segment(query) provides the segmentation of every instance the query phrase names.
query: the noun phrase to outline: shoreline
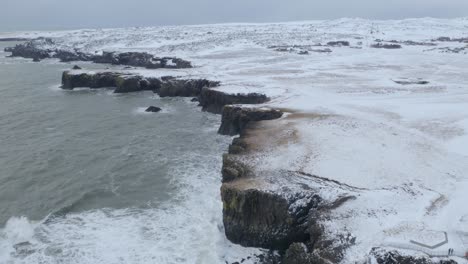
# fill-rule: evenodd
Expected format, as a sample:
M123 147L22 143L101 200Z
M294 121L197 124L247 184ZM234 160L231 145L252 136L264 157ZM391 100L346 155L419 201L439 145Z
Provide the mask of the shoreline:
M387 199L401 199L430 201L435 200L437 191L429 191L422 188L415 188L397 184L391 184L371 178L352 178L354 172L357 176L360 169L375 169L365 167L364 159L358 159L340 151L359 147L366 142L371 142L373 148L362 149L364 157L372 158L373 153L404 153L405 147L399 140L407 136L416 143L425 146L429 144L425 138L418 138L392 124L380 126L371 119L366 119L370 114L359 109L347 109L340 106L342 110L354 111L348 115L341 113L327 113L307 106L300 100L296 100L297 105L296 109L289 109L285 115L274 121L263 121L256 123L244 124L244 113L234 115L227 112L222 117L233 119L224 122L227 128L221 130L230 135L240 133L240 137L234 140L223 160L223 200L225 204L225 225L229 236L238 243L250 246L261 246L284 251L284 263L335 263L346 260L347 248L354 248L362 242L362 234L343 215L353 213L357 215L356 219L364 219L366 212L361 207L366 201L383 197ZM348 138L347 132L356 137L356 144L350 139L339 149L330 153L349 159L349 163L342 163L349 171L352 176L340 175L344 173L327 166L320 170L322 164L315 164L315 157L325 148L331 148L341 140ZM364 246L356 251L382 259L393 257L397 254L390 249L374 250L370 252ZM388 212L383 211L379 217L400 218L398 210L411 212L414 208L398 208L402 205L386 204ZM405 79L396 84L415 86L428 84L425 80L410 80ZM290 105L278 103L279 98L275 98L275 102L264 103L274 109L292 108ZM362 136L361 128L376 131L367 138ZM415 163L420 162L409 152L404 158ZM394 139L387 137L387 133L406 135ZM370 204L368 210L379 210L380 204ZM447 161L441 158L435 160L439 167ZM356 160L364 163L357 165L358 170L351 167ZM247 117L247 121L261 121L258 117ZM438 173L425 169L422 171L434 176ZM389 163L382 166L387 169L398 164ZM417 149L415 156L427 154ZM392 149L387 150L388 143L396 145ZM298 160L288 160L288 153L293 157ZM334 229L345 226L344 232ZM323 145L312 142L324 140ZM386 146L377 147L382 140ZM392 173L402 173L394 168ZM276 114L268 110L270 117ZM262 216L254 216L260 210ZM207 106L214 103L208 99ZM370 220L369 226L375 225L367 215ZM223 103L233 101L221 99ZM401 258L414 258L410 255ZM297 51L287 49L288 53ZM424 257L417 261L425 261ZM326 135L329 130L332 134Z

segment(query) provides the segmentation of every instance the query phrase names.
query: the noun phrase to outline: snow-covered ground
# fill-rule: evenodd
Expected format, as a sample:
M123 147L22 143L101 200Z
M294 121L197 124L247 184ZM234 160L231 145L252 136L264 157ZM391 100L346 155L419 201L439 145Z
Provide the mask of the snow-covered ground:
M468 251L468 240L462 232L468 232L468 41L432 41L440 37L468 38L468 18L448 20L425 18L396 21L373 21L358 19L267 24L236 24L72 31L29 33L25 36L54 36L61 47L83 49L89 52L102 51L144 51L160 56L175 56L192 61L196 68L176 70L135 70L144 75L170 75L202 77L223 82L220 90L236 92L263 92L272 98L268 106L286 109L297 116L287 116L277 123L294 132L295 139L271 148L260 163L265 169L299 171L335 180L360 189L354 200L347 202L334 211L330 221L324 223L330 233L346 230L357 237L356 244L347 251L346 263L360 260L373 246L410 245L409 239L438 243L441 232L448 232L449 243L438 249L445 252L450 247L461 255ZM401 44L402 49L380 49L369 47L378 40L414 41L424 45ZM338 40L349 41L350 46L332 47L317 46ZM314 52L327 47L332 52ZM277 47L286 47L286 51L277 51ZM449 51L455 48L461 48L458 53ZM310 54L299 55L300 50ZM14 33L2 36L19 36ZM417 84L422 80L429 83ZM410 83L399 84L402 80Z

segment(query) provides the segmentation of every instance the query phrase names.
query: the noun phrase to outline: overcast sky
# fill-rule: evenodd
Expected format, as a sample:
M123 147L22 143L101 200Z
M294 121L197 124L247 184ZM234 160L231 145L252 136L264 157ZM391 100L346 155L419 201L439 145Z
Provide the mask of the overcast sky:
M357 17L379 19L396 19L414 17L468 17L468 0L0 0L0 30L60 29L138 26L165 25L196 24L231 22L268 22L323 19L331 19L343 17Z

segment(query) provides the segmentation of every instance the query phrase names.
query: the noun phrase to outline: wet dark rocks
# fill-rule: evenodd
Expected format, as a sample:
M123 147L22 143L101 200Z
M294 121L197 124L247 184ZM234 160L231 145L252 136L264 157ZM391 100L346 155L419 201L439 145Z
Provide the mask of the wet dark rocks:
M59 49L52 49L48 47L56 46L55 43L52 39L40 39L35 39L23 44L19 44L14 47L12 47L5 49L12 53L11 57L37 58L41 60L48 58L56 58L63 62L78 61L91 61L95 63L102 63L118 65L124 65L138 67L143 67L151 69L166 68L172 68L176 69L183 68L191 68L192 66L190 62L179 58L169 57L159 58L145 52L125 52L123 53L107 52L91 54L84 53L76 49L71 50Z
M202 93L202 89L208 89L214 87L219 86L220 82L211 81L204 79L198 79L188 80L172 78L169 77L165 77L160 79L162 80L161 87L156 92L162 97L197 97Z
M310 53L307 51L299 51L298 54L301 55L307 55Z
M25 38L0 38L0 42L15 42L24 41L28 41L31 39Z
M468 37L453 38L447 37L438 37L440 38L434 39L431 41L446 42L455 42L468 43Z
M69 71L65 71L62 75L62 89L71 90L78 87L86 87L94 89L100 88L104 88L117 87L117 79L120 75L116 73L107 72L97 73L73 73Z
M421 42L409 40L403 41L394 40L390 40L386 41L381 39L376 39L375 42L382 43L386 43L384 42L395 44L401 44L409 46L435 46L438 44L431 42Z
M146 112L154 112L154 113L156 112L160 112L162 109L158 107L154 106L152 106L148 107L145 111Z
M331 53L332 51L332 50L328 48L323 48L325 49L313 49L309 50L312 52L319 53Z
M418 257L407 255L402 255L399 251L395 250L388 250L381 248L373 248L370 253L370 258L374 260L373 264L374 263L383 264L455 264L459 263L451 259L432 259L428 257Z
M326 44L327 46L336 47L350 46L350 45L349 41L331 41Z
M389 49L400 49L403 47L399 44L389 43L375 43L377 44L372 44L371 46L372 48Z
M200 105L204 109L202 110L214 113L222 113L224 106L228 105L239 104L261 104L270 100L266 95L257 93L249 93L245 94L241 93L233 94L224 92L219 90L203 88L199 97Z
M249 123L258 121L267 120L271 120L280 118L283 114L281 111L273 109L265 108L251 108L241 107L233 105L226 105L223 110L222 115L222 123L218 131L219 134L226 135L234 135L242 133Z
M303 194L289 195L285 196L278 193L266 191L254 188L246 188L240 187L234 182L224 183L221 189L221 193L223 202L223 219L226 235L229 240L238 244L249 247L258 247L276 250L286 250L292 243L310 241L310 236L307 230L308 227L304 220L310 210L317 207L320 201L319 197L312 194ZM305 199L300 195L311 195L308 199L294 210L289 207L299 199Z
M419 78L415 79L393 79L392 81L398 84L405 85L424 85L429 84L429 81L424 80Z
M81 70L82 68L77 65L74 65L72 69L75 70Z

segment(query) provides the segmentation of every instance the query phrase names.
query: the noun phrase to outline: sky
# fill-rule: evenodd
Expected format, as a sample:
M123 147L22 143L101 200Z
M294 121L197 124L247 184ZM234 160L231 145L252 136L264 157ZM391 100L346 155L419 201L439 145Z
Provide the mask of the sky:
M238 22L277 22L303 20L332 19L344 17L357 17L375 19L396 19L422 17L450 18L455 17L468 17L468 0L299 0L0 0L0 30L39 30L122 27L195 24Z

